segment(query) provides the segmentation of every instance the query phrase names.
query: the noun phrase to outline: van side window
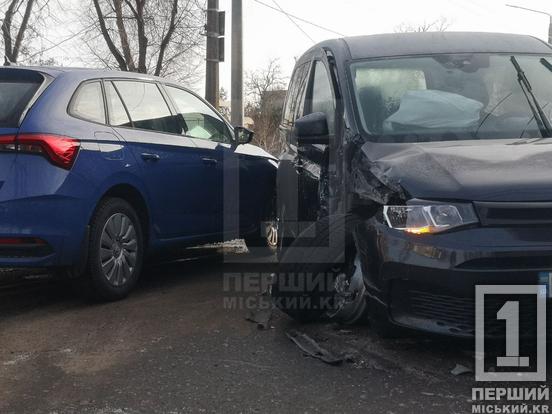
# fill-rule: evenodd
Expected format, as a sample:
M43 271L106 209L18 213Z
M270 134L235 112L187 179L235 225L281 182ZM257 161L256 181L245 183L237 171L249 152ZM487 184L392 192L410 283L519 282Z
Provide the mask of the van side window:
M312 95L309 100L309 113L322 112L327 115L329 133L334 136L335 132L335 119L336 103L333 93L333 89L331 81L325 66L322 62L316 61L314 69L314 72L312 88Z
M232 139L227 126L220 116L201 100L192 94L182 89L171 86L166 86L167 91L177 108L177 110L181 116L181 121L183 125L183 134L190 137L200 139L204 139L222 143L230 143Z
M118 93L112 83L108 81L104 83L105 88L106 98L108 108L109 120L110 125L115 126L121 126L130 127L131 123L125 108L120 98Z
M114 81L114 84L122 98L130 115L134 128L149 130L174 134L179 134L183 131L177 118L171 114L170 110L165 100L158 87L155 83L132 81Z
M305 89L309 67L307 63L296 68L289 86L282 122L282 126L288 128L292 128L296 119L302 116L304 91Z
M75 93L71 102L69 112L72 115L85 120L105 124L105 110L101 82L89 82L80 86Z

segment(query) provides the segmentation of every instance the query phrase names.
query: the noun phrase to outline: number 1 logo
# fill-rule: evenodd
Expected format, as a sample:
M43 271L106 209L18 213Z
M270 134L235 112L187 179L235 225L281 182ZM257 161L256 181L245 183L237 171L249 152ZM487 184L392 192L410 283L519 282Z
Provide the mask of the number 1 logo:
M546 295L542 294L542 285L509 286L503 285L476 286L476 381L546 381ZM537 313L536 324L537 345L536 360L532 362L530 356L520 356L520 301L507 300L494 317L499 320L505 320L506 355L497 357L494 361L496 365L486 370L485 357L485 344L486 340L485 331L485 299L487 295L499 296L531 295L536 302ZM526 369L531 366L531 362L535 363L537 371L531 372ZM494 368L500 368L500 372L495 372ZM512 368L511 372L505 369Z
M497 367L529 367L529 357L520 357L519 347L520 342L519 310L519 302L515 301L510 301L505 303L503 307L497 312L497 319L506 321L506 356L497 357Z

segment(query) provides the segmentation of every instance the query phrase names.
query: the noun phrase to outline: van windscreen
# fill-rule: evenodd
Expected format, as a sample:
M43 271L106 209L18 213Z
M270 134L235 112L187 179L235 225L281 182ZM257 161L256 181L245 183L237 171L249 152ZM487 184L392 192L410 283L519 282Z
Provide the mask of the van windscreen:
M0 127L14 128L18 127L21 116L45 79L41 74L33 71L10 69L2 69L0 72Z
M543 125L552 118L552 56L496 54L452 54L444 55L391 58L356 62L351 67L357 112L362 128L371 140L381 142L418 142L460 140L539 138L550 136ZM530 86L520 81L520 75L516 66L520 67Z

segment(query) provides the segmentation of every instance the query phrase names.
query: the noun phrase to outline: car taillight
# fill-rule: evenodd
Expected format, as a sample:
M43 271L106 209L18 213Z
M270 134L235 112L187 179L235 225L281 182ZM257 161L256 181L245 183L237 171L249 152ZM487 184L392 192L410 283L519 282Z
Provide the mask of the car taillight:
M15 139L15 135L2 135L4 136L0 136L0 151L6 151L10 152L16 150Z
M79 140L72 138L62 136L47 134L21 134L16 137L15 141L16 151L26 153L39 154L44 156L55 165L65 169L70 169L75 161L80 145Z

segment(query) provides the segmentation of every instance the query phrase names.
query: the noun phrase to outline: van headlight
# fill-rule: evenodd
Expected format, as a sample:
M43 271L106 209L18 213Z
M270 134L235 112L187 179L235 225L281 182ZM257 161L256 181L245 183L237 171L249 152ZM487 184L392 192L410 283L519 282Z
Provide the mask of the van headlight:
M411 204L400 206L384 206L383 213L385 220L389 227L399 230L414 234L432 234L441 232L467 225L478 223L479 221L472 205L470 204L457 204L425 203L423 204Z

